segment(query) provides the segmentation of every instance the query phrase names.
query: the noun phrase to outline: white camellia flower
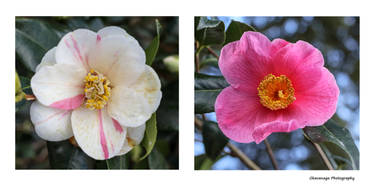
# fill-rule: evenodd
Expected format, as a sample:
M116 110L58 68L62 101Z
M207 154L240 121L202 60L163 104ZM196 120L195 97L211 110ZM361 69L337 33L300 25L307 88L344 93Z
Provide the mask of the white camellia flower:
M37 99L32 105L30 109L31 120L34 124L36 133L42 138L49 141L61 141L74 136L78 144L86 154L95 159L101 160L124 154L142 141L145 130L145 123L157 109L161 101L160 81L154 70L145 64L145 53L136 40L121 28L112 26L103 28L96 33L86 29L79 29L65 35L56 47L48 51L43 58L31 80L31 88Z

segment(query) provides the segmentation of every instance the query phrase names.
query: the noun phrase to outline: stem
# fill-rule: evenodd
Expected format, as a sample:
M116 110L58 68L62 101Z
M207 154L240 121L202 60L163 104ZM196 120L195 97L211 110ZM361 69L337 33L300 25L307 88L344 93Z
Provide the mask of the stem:
M199 71L199 54L200 52L199 43L200 42L196 41L196 46L195 61L195 72L198 73Z
M25 99L29 101L34 100L37 98L33 95L31 95L25 94Z
M206 47L210 53L218 59L219 59L219 57L215 52L214 50L209 47Z
M249 158L238 148L234 145L228 142L226 146L230 149L233 154L232 155L239 158L249 169L257 170L261 170L261 168L257 165ZM196 118L195 119L195 124L197 127L197 128L201 130L203 125L203 122L200 120Z
M319 153L322 159L329 170L334 170L334 169L326 155L322 149L319 144L312 142L311 142L316 149Z
M265 143L267 152L271 160L273 166L275 170L279 170L278 165L273 153L271 146L268 141L269 140L265 139L264 142Z

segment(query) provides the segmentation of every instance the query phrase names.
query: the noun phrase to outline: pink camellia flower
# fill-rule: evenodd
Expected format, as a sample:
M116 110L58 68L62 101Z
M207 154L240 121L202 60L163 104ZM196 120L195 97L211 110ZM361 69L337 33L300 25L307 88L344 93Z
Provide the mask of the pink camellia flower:
M339 94L339 90L334 77L324 66L324 59L320 51L308 43L303 41L299 41L295 43L290 43L281 39L276 39L271 42L267 37L260 33L248 31L244 33L239 41L231 42L223 47L219 60L219 66L223 75L230 85L219 94L216 100L215 109L219 127L226 136L235 141L243 143L255 142L259 143L273 132L290 132L306 126L318 126L323 124L332 117L336 110L336 106Z
M86 29L79 29L65 35L56 47L47 52L36 69L36 73L31 80L31 88L37 99L30 108L30 115L37 134L42 138L49 141L59 141L67 139L73 136L78 144L86 154L95 159L101 160L124 154L142 141L145 130L145 123L156 110L160 103L161 98L160 81L154 70L145 64L145 53L136 40L121 28L112 26L103 28L96 33Z

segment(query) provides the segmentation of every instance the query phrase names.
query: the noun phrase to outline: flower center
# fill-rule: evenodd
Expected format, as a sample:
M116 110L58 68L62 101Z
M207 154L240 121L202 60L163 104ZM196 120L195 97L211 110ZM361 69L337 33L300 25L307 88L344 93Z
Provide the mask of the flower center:
M290 80L284 75L281 75L277 77L271 74L268 74L260 83L257 89L258 89L258 95L260 98L260 103L264 106L272 110L276 110L283 109L287 108L296 98L294 96L294 89L292 85Z
M84 80L85 86L84 90L85 94L85 107L92 110L97 109L101 109L106 105L109 98L111 94L111 90L110 81L102 74L92 69L91 69L89 73L86 76Z

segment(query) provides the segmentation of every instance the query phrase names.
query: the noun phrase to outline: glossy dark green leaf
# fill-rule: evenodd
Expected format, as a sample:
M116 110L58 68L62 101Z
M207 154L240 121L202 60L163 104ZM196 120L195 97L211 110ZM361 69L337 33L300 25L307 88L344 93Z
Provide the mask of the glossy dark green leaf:
M210 66L218 68L219 67L218 64L218 60L216 58L212 57L205 59L199 62L199 68L202 69L202 68Z
M154 148L148 157L148 164L150 169L168 169L169 167L167 162L165 158L162 153L159 152L158 149Z
M244 32L249 31L256 31L253 27L241 22L236 21L232 20L226 31L226 39L224 45L231 42L239 40Z
M72 154L74 149L75 149L73 145L67 140L65 141L55 142L51 142L47 141L48 156L49 158L50 165L52 169L64 169L68 168L70 160Z
M321 126L313 127L305 127L304 130L305 133L311 141L322 144L323 143L329 143L333 144L338 147L344 152L345 152L345 156L349 159L351 164L350 163L351 168L356 170L359 169L359 153L358 148L357 148L349 131L344 127L342 127L336 124L333 120L329 120L328 122ZM327 146L328 149L333 146Z
M146 64L150 66L151 66L153 62L158 51L159 46L160 38L161 25L157 19L155 21L157 34L155 38L152 41L148 47L145 51L146 55Z
M220 130L217 123L210 121L204 121L203 124L202 130L203 142L205 147L206 155L213 160L217 160L216 159L220 154L227 143L228 143L228 139Z
M125 155L117 156L112 158L108 160L106 160L107 164L107 169L125 169L127 168L126 159L126 153Z
M213 112L215 111L214 104L215 106L216 99L219 94L220 94L221 90L195 90L195 113L198 114Z
M198 73L196 73L195 76L195 90L208 90L223 89L229 86L229 85L225 79L221 76L214 76Z
M56 46L60 39L58 33L53 29L42 21L35 19L16 19L16 53L20 59L21 62L30 70L35 72L35 68L40 62L45 53L50 49L55 46Z
M199 114L213 112L215 111L214 107L216 100L217 97L221 91L222 90L195 90L195 114Z
M213 76L202 74L195 74L195 113L204 113L213 112L215 111L214 107L216 99L221 90L229 85L222 76Z
M157 126L156 117L156 113L153 113L151 117L146 123L146 128L144 137L141 143L141 144L145 149L146 151L145 155L142 156L140 160L142 160L148 156L151 152L155 144L157 136Z
M223 22L219 20L210 20L206 18L208 17L201 17L196 21L199 21L197 25L195 37L201 45L216 45L214 44L221 45L225 40L225 26Z
M93 169L95 166L95 160L90 157L86 154L79 148L74 147L73 150L73 152L70 158L69 163L67 168L70 169Z

